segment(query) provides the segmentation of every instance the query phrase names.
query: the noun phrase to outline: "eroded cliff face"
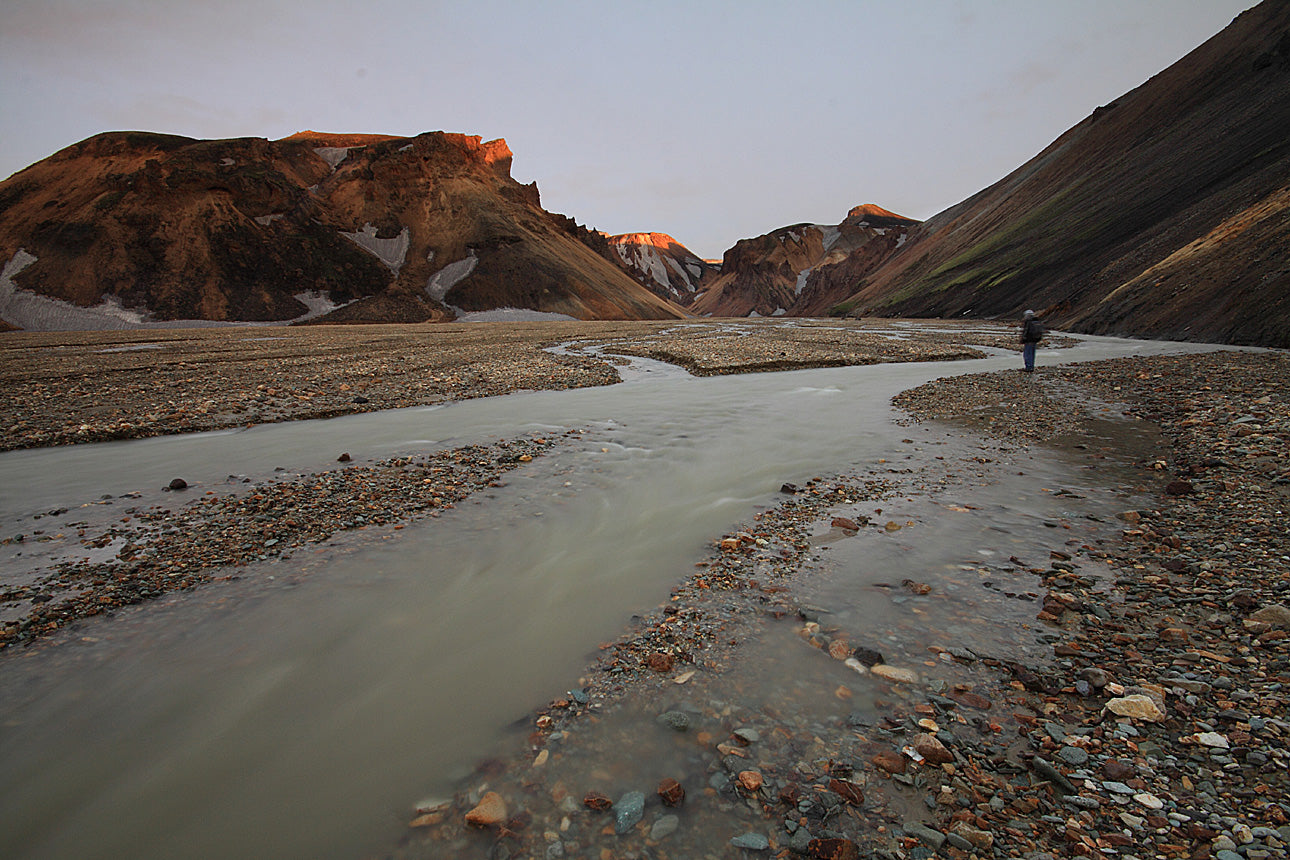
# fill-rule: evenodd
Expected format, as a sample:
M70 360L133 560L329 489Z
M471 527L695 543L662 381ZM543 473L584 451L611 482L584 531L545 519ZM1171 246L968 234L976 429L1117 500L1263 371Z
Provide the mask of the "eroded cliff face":
M858 278L904 243L910 229L919 223L872 204L855 207L839 225L795 224L752 239L742 240L725 253L719 274L704 283L705 291L695 299L692 308L696 313L718 316L779 315L802 316L821 315L853 292Z
M669 318L682 313L636 283L588 245L586 229L542 209L536 185L520 185L509 176L512 154L504 141L435 131L410 138L304 132L276 142L255 138L209 141L131 131L94 136L22 171L0 185L0 261L6 264L5 292L28 291L82 308L109 307L119 319L246 321L286 320L333 307L322 321L427 321L452 319L458 311L512 307L584 318Z
M670 235L656 232L640 232L614 235L605 237L610 258L638 282L659 296L682 306L689 305L703 288L704 283L719 271L719 266L700 258Z

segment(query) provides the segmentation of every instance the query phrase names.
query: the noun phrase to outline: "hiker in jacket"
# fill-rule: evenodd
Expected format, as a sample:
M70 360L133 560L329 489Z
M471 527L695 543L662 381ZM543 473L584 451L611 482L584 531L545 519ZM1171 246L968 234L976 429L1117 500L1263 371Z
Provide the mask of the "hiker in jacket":
M1037 345L1042 339L1044 335L1044 328L1037 318L1033 310L1025 310L1020 339L1023 345L1024 372L1034 372L1035 357Z

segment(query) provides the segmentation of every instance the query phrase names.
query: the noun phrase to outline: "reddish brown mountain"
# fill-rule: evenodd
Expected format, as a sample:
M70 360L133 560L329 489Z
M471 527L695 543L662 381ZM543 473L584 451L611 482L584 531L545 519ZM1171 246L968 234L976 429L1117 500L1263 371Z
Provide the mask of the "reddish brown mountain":
M301 316L309 305L340 304L324 321L417 321L451 319L457 312L512 307L585 318L675 318L683 313L643 288L597 252L601 237L541 208L536 185L521 185L510 177L511 153L504 141L435 132L408 138L304 132L278 142L254 138L208 141L144 133L103 133L64 150L0 183L0 315L16 325L56 327L60 317L77 317L76 308L100 307L105 324L146 313L156 320L283 320ZM33 294L61 300L67 304L41 303Z
M1048 325L1090 332L1290 347L1290 2L1266 0L1174 65L1094 113L1002 181L921 224L904 247L877 270L858 278L859 289L838 309L860 315L1015 317L1027 307L1042 311Z
M690 305L704 281L716 273L720 267L700 258L671 236L664 233L649 232L612 235L606 237L611 259L642 285L661 297L681 305Z
M788 226L756 238L743 240L725 253L719 274L704 282L705 291L696 298L691 309L698 313L718 316L779 315L807 316L823 314L853 292L857 278L903 245L910 229L919 223L872 204L855 207L844 221L836 226L807 224Z

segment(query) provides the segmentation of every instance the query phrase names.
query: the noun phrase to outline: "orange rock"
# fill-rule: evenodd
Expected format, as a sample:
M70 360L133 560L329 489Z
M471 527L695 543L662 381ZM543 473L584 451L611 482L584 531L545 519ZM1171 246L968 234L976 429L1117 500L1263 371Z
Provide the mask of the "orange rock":
M684 801L685 793L684 788L674 779L670 778L666 778L660 782L657 791L658 795L665 806L672 807L677 807Z
M763 785L763 777L758 771L749 770L738 773L738 782L744 789L750 792L755 792Z
M953 761L953 755L940 741L930 734L921 733L912 738L911 745L929 764L938 765Z
M507 806L501 795L496 792L492 791L485 793L478 805L464 816L467 824L477 827L497 827L506 821L508 814Z
M872 764L889 774L895 774L904 773L906 769L906 758L898 752L892 751L883 751L874 755L870 760Z

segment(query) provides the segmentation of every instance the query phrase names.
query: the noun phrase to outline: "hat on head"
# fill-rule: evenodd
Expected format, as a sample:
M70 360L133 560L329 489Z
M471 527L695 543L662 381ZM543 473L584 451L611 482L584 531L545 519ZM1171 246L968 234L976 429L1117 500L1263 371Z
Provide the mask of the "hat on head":
M1028 319L1035 317L1035 312L1032 310L1026 310L1024 313L1024 317Z

